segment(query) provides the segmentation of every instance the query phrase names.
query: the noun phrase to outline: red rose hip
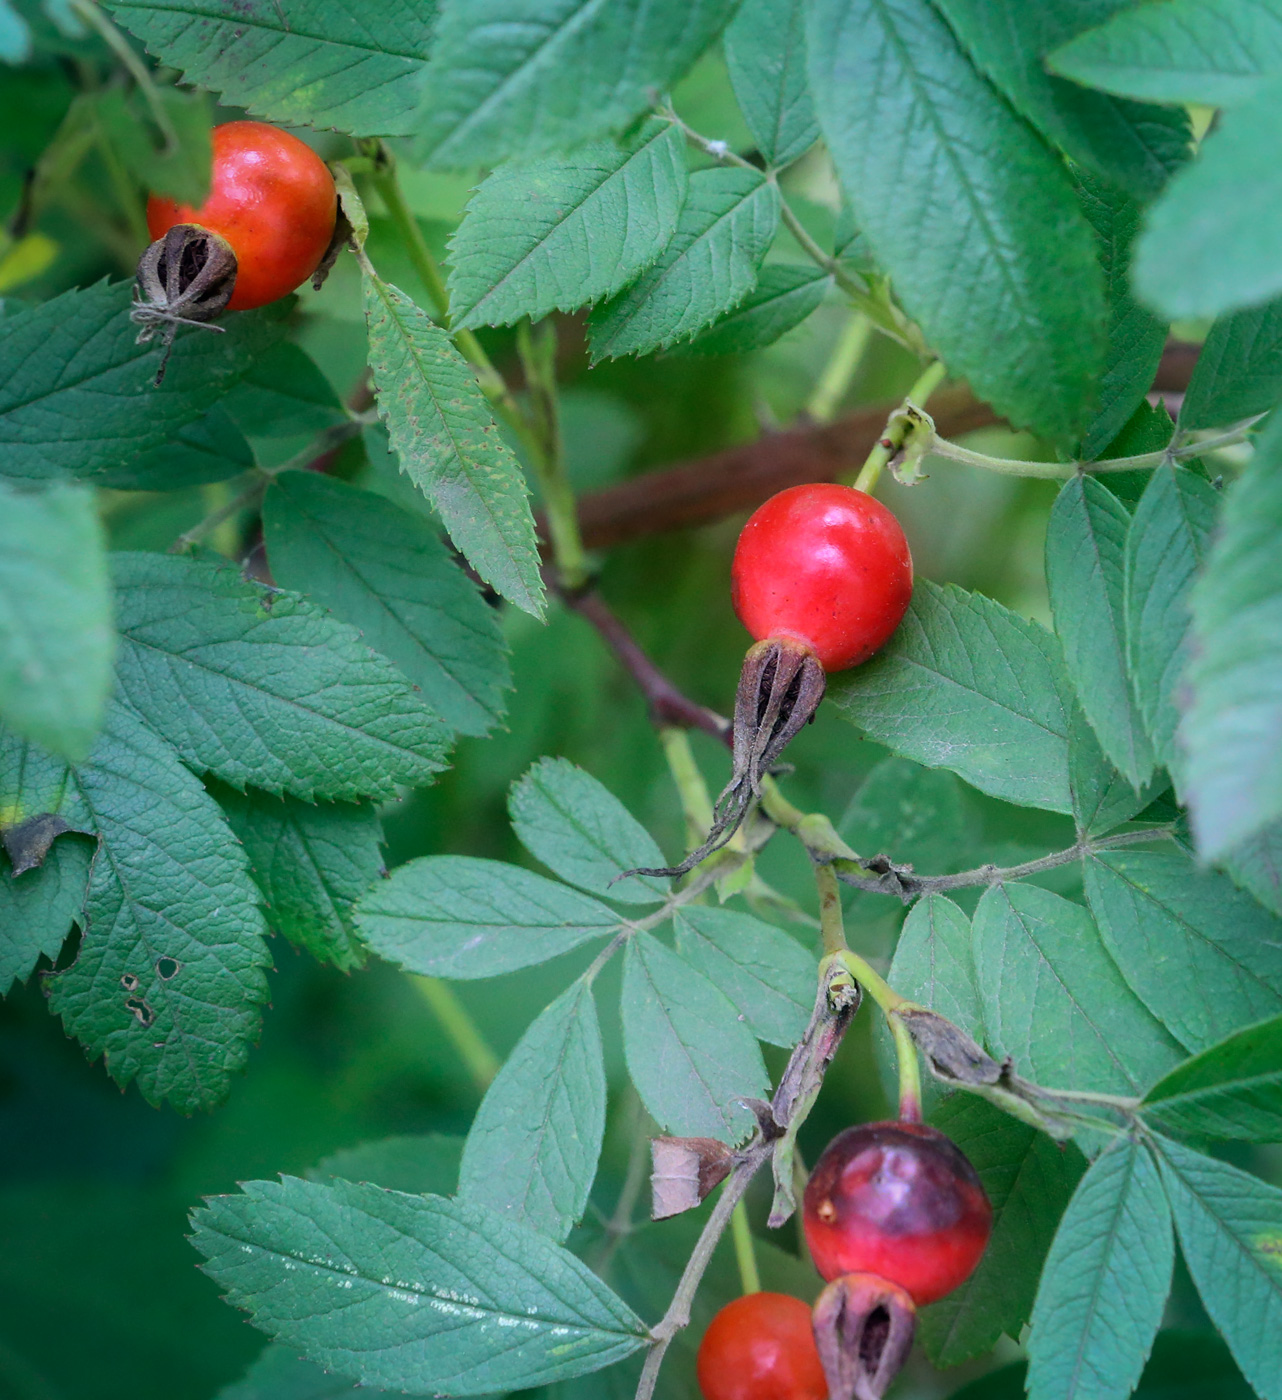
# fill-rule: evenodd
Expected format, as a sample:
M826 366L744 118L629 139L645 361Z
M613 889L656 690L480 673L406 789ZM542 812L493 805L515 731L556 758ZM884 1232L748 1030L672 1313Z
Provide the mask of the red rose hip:
M962 1152L942 1133L921 1123L886 1122L851 1127L834 1138L817 1162L805 1191L804 1224L808 1246L820 1275L829 1280L851 1273L873 1274L901 1286L919 1307L941 1298L961 1284L977 1266L991 1232L992 1211L980 1180Z
M709 1325L698 1350L697 1377L704 1400L826 1400L828 1389L812 1332L810 1307L793 1296L769 1292L757 1292L740 1297L720 1310Z
M765 502L751 516L740 535L732 566L732 599L737 614L754 639L786 638L801 642L815 654L826 672L842 671L871 657L894 633L911 599L913 577L911 556L900 524L889 510L865 492L834 484L809 484L786 489Z

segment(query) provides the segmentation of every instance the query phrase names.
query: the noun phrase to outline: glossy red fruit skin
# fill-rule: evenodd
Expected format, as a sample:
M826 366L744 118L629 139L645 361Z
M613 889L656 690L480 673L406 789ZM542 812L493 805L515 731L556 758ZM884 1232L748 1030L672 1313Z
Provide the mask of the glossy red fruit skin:
M732 567L732 596L736 614L756 641L782 636L802 642L817 655L826 673L843 670L867 660L896 631L911 598L913 578L911 554L898 520L888 509L866 493L836 484L809 484L786 489L765 502L751 515L738 540Z
M849 1273L872 1273L901 1286L920 1307L945 1296L970 1276L982 1256L991 1231L992 1211L981 1182L966 1157L945 1135L922 1123L884 1122L851 1127L832 1140L816 1164L805 1191L804 1223L807 1242L817 1270L827 1281Z
M217 233L230 244L237 257L237 273L229 310L247 310L276 300L300 286L320 264L333 234L337 204L333 179L321 158L299 139L268 124L238 120L218 126L212 131L213 161L210 194L199 210L153 194L147 204L147 222L152 239L160 239L174 224L193 223Z
M798 1298L778 1293L758 1292L738 1298L720 1310L709 1325L700 1344L697 1360L697 1378L704 1400L826 1400L828 1389L812 1333L810 1308Z

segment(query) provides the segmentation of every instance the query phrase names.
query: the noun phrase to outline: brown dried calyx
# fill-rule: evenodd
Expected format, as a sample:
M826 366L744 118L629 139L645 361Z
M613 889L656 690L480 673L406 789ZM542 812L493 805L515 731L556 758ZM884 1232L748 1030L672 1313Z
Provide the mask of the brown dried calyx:
M856 1273L839 1277L827 1285L814 1306L812 1321L816 1344L828 1384L829 1400L880 1400L907 1360L915 1334L916 1309L910 1296L897 1285L872 1274Z
M195 224L178 224L149 246L139 259L130 319L140 327L136 342L144 345L160 334L165 349L153 384L161 385L177 328L184 324L220 332L224 329L210 323L225 310L233 292L237 271L237 258L229 243L218 235Z
M706 841L676 866L625 872L673 877L686 874L708 855L727 844L741 825L753 800L760 796L762 783L788 743L814 716L827 688L825 673L815 653L791 638L768 638L753 645L746 654L737 691L733 730L733 766L731 778L716 802L713 825Z

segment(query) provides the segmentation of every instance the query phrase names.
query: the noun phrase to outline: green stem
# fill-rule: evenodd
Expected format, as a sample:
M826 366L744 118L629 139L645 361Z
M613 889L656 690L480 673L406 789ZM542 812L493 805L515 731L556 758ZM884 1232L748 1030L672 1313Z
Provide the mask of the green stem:
M179 145L177 134L162 103L150 72L134 51L125 37L92 0L72 0L72 10L100 35L134 80L143 96L162 135L169 153L176 151Z
M835 873L829 863L814 865L814 871L819 900L821 936L825 955L838 956L847 951L841 904L841 894Z
M805 409L806 414L814 423L829 423L849 389L872 334L873 323L863 311L853 310L850 315L836 342Z
M697 848L705 840L714 820L714 809L706 784L694 758L687 731L683 728L668 725L658 729L659 737L670 772L678 792L685 820L687 845L691 849Z
M901 1121L918 1122L922 1121L922 1097L920 1064L915 1044L899 1015L892 1011L886 1015L894 1039L898 1066L899 1090L899 1117Z
M170 547L169 552L174 553L184 552L242 511L258 505L271 479L267 474L255 469L249 484L232 498L210 511L202 520L178 537Z
M922 371L905 396L901 407L891 419L869 453L854 483L854 488L870 494L875 490L882 472L903 444L903 434L909 426L905 420L902 428L897 428L903 410L911 406L923 410L930 396L946 376L947 370L941 361L935 360Z
M433 977L419 976L414 979L422 995L434 1013L440 1025L467 1068L479 1092L484 1093L500 1068L500 1061L483 1037L464 1006L448 983Z
M736 1204L731 1216L731 1230L743 1295L761 1292L761 1281L745 1202L741 1198Z
M521 321L517 331L517 343L530 395L533 440L537 445L530 455L544 507L559 585L570 593L582 587L591 575L579 528L575 495L566 471L559 415L559 399L556 372L556 331L550 320L533 329L528 321Z

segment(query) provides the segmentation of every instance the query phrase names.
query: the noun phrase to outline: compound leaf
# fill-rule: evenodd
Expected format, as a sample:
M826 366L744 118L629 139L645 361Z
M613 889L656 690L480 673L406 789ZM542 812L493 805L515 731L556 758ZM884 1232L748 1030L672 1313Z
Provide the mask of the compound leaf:
M273 574L278 584L307 595L361 631L367 643L394 662L447 724L461 733L484 734L502 715L502 694L511 682L506 650L495 614L450 556L429 523L379 496L314 472L292 471L278 474L266 494L263 510L264 533Z
M193 1244L208 1260L204 1267L261 1329L279 1337L317 1363L367 1384L422 1393L484 1394L522 1388L593 1371L623 1358L644 1345L647 1330L630 1309L577 1258L537 1233L467 1201L407 1194L341 1181L324 1184L287 1177L278 1182L250 1181L235 1195L213 1197L193 1215Z
M121 645L117 672L121 691L193 767L210 772L239 788L247 784L305 798L391 797L400 783L424 784L442 767L447 732L394 666L365 647L355 630L292 594L267 592L243 580L236 569L180 556L133 553L113 555Z
M606 1084L601 1037L591 985L580 978L538 1016L522 1037L488 1089L472 1123L463 1152L458 1191L463 1200L483 1204L560 1242L584 1213L600 1153L606 1116Z

